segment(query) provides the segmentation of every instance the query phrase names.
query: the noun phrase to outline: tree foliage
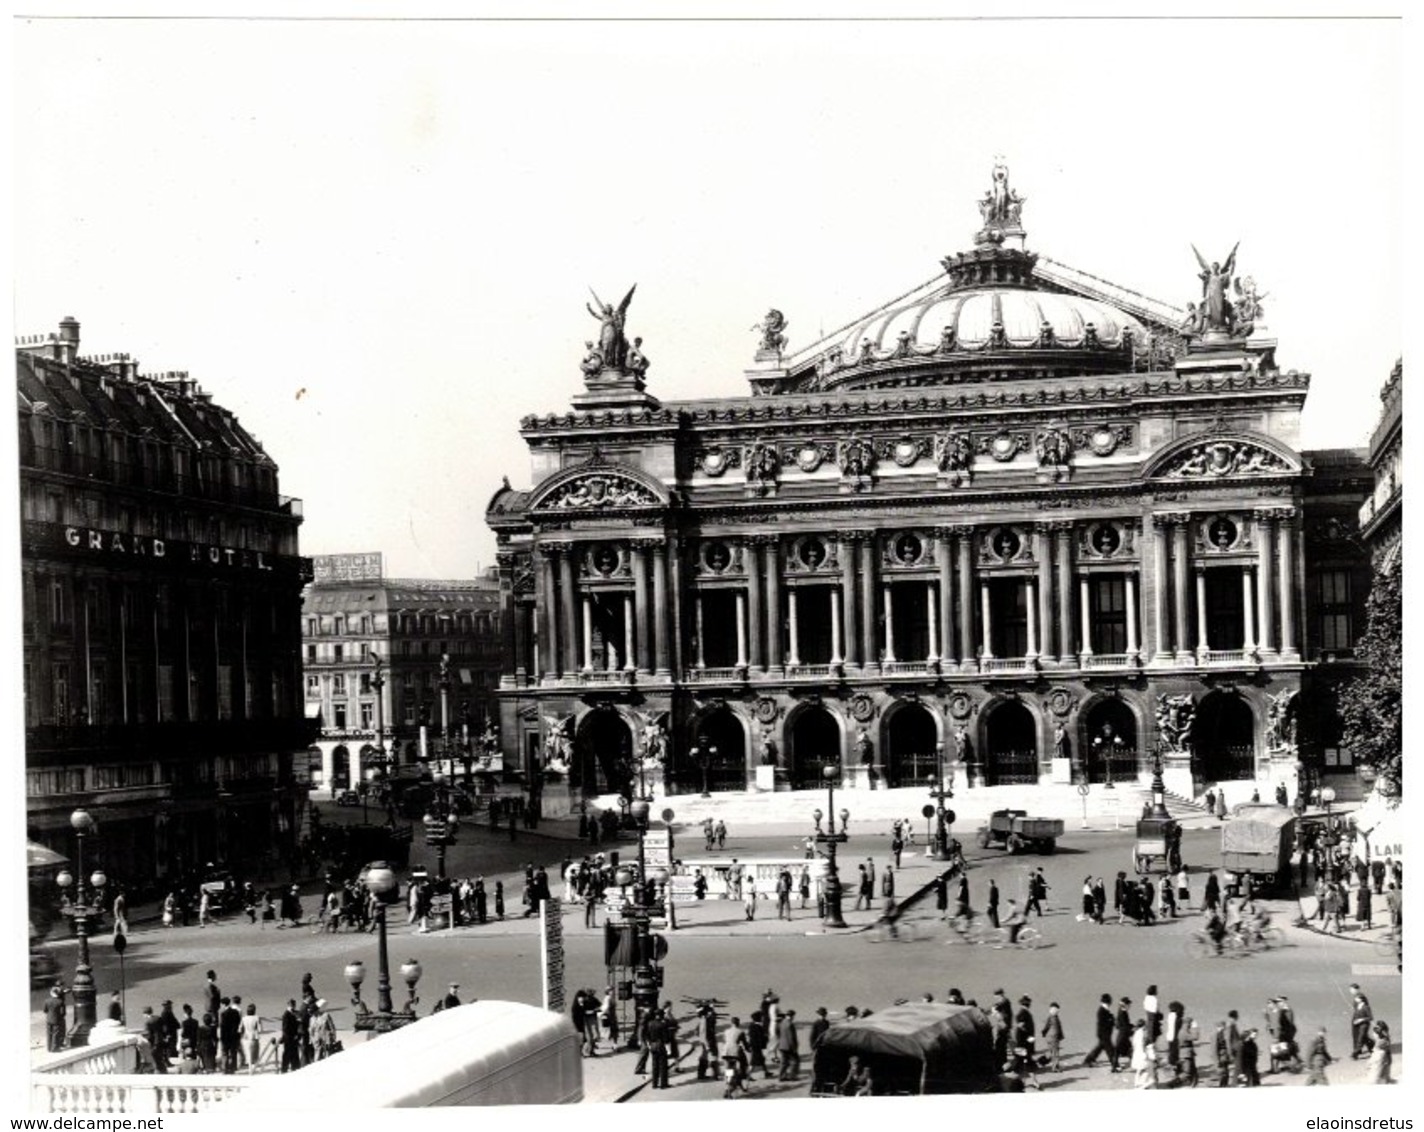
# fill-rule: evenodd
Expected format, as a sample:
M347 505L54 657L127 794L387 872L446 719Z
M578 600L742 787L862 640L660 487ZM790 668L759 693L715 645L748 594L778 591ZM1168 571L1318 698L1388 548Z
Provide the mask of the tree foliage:
M1385 571L1376 574L1366 607L1367 625L1354 653L1366 672L1346 685L1341 696L1341 713L1344 723L1344 743L1350 748L1356 762L1373 768L1378 774L1382 791L1397 798L1402 792L1402 556L1396 555Z

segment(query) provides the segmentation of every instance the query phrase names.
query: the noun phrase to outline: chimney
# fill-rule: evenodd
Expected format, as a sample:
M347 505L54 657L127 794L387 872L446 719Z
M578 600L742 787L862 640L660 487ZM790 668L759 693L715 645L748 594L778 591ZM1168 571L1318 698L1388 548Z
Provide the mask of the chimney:
M56 354L57 360L70 365L77 359L80 342L80 323L71 315L64 318L59 325L58 348Z

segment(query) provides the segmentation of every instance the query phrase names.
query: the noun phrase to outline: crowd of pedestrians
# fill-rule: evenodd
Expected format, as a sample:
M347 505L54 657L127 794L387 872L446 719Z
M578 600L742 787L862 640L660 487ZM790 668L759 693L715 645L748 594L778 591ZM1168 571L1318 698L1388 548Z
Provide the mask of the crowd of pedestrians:
M276 1018L260 1016L255 1002L244 1003L242 995L225 995L219 987L215 970L208 970L199 1008L183 1002L180 1018L171 1000L163 1000L157 1013L152 1006L144 1006L141 1026L155 1073L227 1074L252 1073L262 1070L291 1071L338 1053L343 1047L325 1000L316 995L311 973L302 977L300 991ZM117 995L108 1008L110 1020L123 1022Z

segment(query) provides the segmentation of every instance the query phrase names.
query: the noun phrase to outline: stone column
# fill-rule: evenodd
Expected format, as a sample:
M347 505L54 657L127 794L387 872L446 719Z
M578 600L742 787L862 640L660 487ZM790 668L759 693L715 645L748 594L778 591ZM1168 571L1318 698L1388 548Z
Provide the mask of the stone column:
M587 672L592 671L592 642L593 638L592 625L592 597L586 594L582 596L582 648L583 656L582 671Z
M1139 653L1137 593L1136 574L1130 571L1126 576L1125 585L1125 598L1127 621L1127 650L1130 657Z
M557 553L554 547L546 547L540 551L540 565L542 598L540 610L540 664L543 676L556 679L560 670L560 655L558 637L558 598L556 582L557 564Z
M1294 624L1295 556L1295 510L1290 508L1283 508L1278 513L1278 538L1279 544L1278 567L1278 595L1280 611L1280 647L1282 655L1296 652Z
M863 665L866 671L877 671L879 664L878 636L875 613L875 600L877 571L876 556L878 547L875 532L868 532L860 544L860 580L861 584L860 605L862 616L860 622Z
M856 599L856 560L857 546L860 536L860 532L840 532L839 537L839 552L842 571L842 601L844 641L844 664L853 665L859 664Z
M744 669L747 665L746 608L746 596L744 591L738 590L735 594L736 616L737 655L736 666Z
M1022 579L1020 583L1025 589L1025 604L1027 620L1027 641L1026 658L1031 659L1037 659L1039 652L1038 613L1037 596L1035 592L1033 579Z
M696 667L700 669L705 668L705 647L703 602L702 595L699 590L695 596L695 633Z
M1090 579L1085 575L1079 578L1079 587L1082 624L1082 640L1081 655L1086 656L1093 656L1090 593Z
M1188 592L1187 582L1188 564L1188 529L1191 515L1180 514L1171 516L1173 523L1173 588L1174 610L1174 644L1175 654L1179 659L1190 655L1187 624Z
M841 664L845 662L843 651L840 592L836 586L828 587L830 607L832 637L831 646L831 664Z
M926 583L926 602L928 637L928 653L926 659L927 664L937 664L939 660L939 630L935 583Z
M559 581L561 593L561 622L559 635L563 646L562 673L567 674L577 673L579 667L578 632L574 562L575 546L562 547L559 562Z
M1158 660L1165 660L1169 655L1167 632L1167 530L1168 522L1166 516L1154 514L1151 518L1152 529L1153 579L1152 619L1153 637L1151 648Z
M959 640L957 654L961 663L967 665L972 664L976 656L974 632L973 587L973 555L974 529L968 526L955 527L958 577L957 582L957 592L959 603Z
M1057 522L1052 525L1055 534L1058 580L1059 658L1061 663L1073 663L1078 656L1075 641L1075 630L1073 572L1072 524L1068 522Z
M634 649L631 659L639 672L650 673L652 664L649 629L652 620L649 597L648 574L648 552L651 544L646 540L635 540L632 544L632 569L634 581L635 624Z
M1258 648L1264 651L1272 649L1273 629L1273 605L1271 595L1271 583L1274 561L1274 537L1273 512L1269 510L1257 510L1253 514L1256 527L1258 554L1256 584L1258 621Z
M1197 650L1199 654L1203 654L1210 650L1207 623L1205 572L1204 568L1199 563L1195 570L1195 585L1197 633Z
M1051 599L1052 592L1051 545L1048 524L1036 523L1033 530L1033 551L1037 567L1037 623L1039 627L1037 650L1043 658L1051 658L1053 654Z
M939 584L938 633L941 658L945 664L953 664L958 656L954 642L953 623L953 570L950 528L938 527L935 531L935 550Z
M749 645L749 667L752 672L764 671L764 649L761 552L761 538L753 536L742 541L747 584L748 635Z
M788 587L787 596L789 631L789 649L787 659L787 666L792 667L800 666L799 647L798 594L796 587Z
M634 600L632 595L624 593L624 668L630 671L635 669L634 650Z
M885 637L884 660L888 663L894 663L896 659L894 645L893 597L891 585L886 582L882 587L883 610L885 625Z
M783 641L781 603L781 582L780 539L772 535L763 546L766 576L767 664L770 671L777 673L783 669Z
M670 677L669 658L667 562L666 546L659 541L653 550L654 651L657 676Z
M1255 648L1254 587L1250 567L1242 567L1241 571L1244 626L1243 650L1250 652Z
M981 617L983 640L980 655L982 659L992 659L992 630L991 605L988 580L980 580Z

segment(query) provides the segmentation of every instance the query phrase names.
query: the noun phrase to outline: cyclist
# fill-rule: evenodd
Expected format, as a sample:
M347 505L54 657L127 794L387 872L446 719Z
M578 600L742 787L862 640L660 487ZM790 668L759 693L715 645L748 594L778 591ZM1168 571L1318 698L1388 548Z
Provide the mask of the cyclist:
M1006 941L1010 946L1018 944L1018 937L1020 932L1026 924L1026 918L1013 898L1008 898L1007 903L1007 914L1004 919L1003 926L1006 933Z
M1221 955L1224 940L1227 933L1225 924L1215 907L1208 906L1206 912L1207 917L1205 929L1213 944L1217 955Z

